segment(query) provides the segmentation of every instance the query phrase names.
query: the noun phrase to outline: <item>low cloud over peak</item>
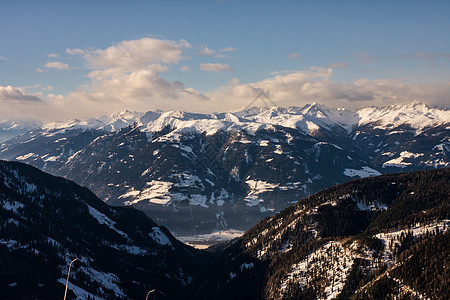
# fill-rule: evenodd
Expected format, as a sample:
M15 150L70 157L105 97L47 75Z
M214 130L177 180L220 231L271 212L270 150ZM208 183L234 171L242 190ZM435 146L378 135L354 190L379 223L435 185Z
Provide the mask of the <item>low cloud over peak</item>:
M25 94L22 90L11 86L0 86L0 102L4 103L13 102L35 102L39 103L44 102L38 97L33 95L29 95Z

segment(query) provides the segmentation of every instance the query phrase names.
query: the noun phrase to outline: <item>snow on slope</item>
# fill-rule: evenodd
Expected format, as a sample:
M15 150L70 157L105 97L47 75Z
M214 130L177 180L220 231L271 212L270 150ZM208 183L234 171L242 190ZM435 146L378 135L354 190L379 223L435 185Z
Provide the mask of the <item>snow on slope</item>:
M349 132L357 126L377 122L380 129L393 128L406 123L410 124L414 128L420 130L428 126L450 122L450 109L431 108L420 102L415 101L405 105L395 105L381 108L377 107L369 107L361 109L355 112L344 108L331 108L315 102L301 107L291 107L287 108L277 107L256 107L232 113L217 113L211 114L191 113L179 111L151 111L144 113L125 110L108 116L104 115L94 119L82 120L69 120L62 122L54 122L43 125L42 129L53 133L56 129L60 132L71 129L101 129L109 132L116 131L135 123L140 127L141 131L150 133L160 131L168 126L175 130L165 137L174 140L181 134L192 132L205 133L209 135L221 130L225 131L244 130L252 134L259 129L275 126L281 126L298 129L309 135L321 127L330 130L339 127Z
M334 299L340 294L346 283L346 280L350 272L353 262L357 255L350 247L346 247L340 242L332 241L327 243L317 250L310 254L307 258L292 266L290 271L281 283L280 290L282 294L285 294L289 282L295 282L298 288L304 289L310 283L318 280L323 277L327 278L327 284L323 287L323 293L319 299Z
M384 129L393 128L406 123L411 125L411 127L419 131L426 127L450 122L450 109L445 109L431 108L424 104L418 101L414 101L405 105L394 105L382 108L374 107L363 108L357 112L360 119L358 123L359 126L375 122L380 122L377 128Z
M292 265L289 271L280 282L279 289L280 296L288 293L289 287L293 285L297 288L303 289L312 283L319 282L325 283L319 287L321 293L318 299L336 299L342 291L356 258L371 261L366 271L371 272L375 270L376 263L378 258L373 255L373 250L368 248L356 240L351 243L347 243L342 241L330 241L311 253L304 259ZM396 258L393 251L396 245L400 245L401 236L409 234L416 238L420 237L437 230L444 232L449 228L450 220L446 219L427 224L419 224L412 225L407 229L400 229L395 231L384 233L378 233L374 237L381 240L384 246L381 255L381 263L389 267L395 266Z

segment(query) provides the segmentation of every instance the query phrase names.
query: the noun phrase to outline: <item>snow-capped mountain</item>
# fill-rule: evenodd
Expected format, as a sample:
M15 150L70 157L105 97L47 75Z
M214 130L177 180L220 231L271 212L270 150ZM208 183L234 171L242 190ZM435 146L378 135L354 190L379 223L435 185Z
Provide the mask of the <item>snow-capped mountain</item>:
M448 297L448 277L450 225L450 169L385 175L357 180L327 189L301 200L295 205L270 218L264 220L249 230L241 237L225 245L216 246L215 250L221 256L200 292L204 298L217 299L443 299Z
M407 125L416 130L416 134L418 134L427 128L450 122L450 110L445 108L431 108L419 101L414 101L406 105L395 105L381 108L377 107L370 107L361 109L357 111L358 117L359 117L358 126L362 126L368 124L377 123L377 126L373 129L390 129L408 124Z
M42 122L35 120L24 121L22 120L10 120L4 119L0 121L0 143L10 139L22 133L28 132L40 126L42 126Z
M233 113L200 114L177 111L166 112L154 111L143 113L125 111L116 114L83 121L77 120L48 124L3 143L0 147L0 158L26 162L53 174L66 177L92 189L98 196L113 205L133 205L177 234L184 235L230 228L245 230L262 218L281 210L302 198L323 188L353 179L393 172L429 169L449 166L450 134L449 110L429 107L416 101L407 105L382 108L367 108L356 111L331 108L315 103L301 107L283 107L255 108Z
M72 265L68 290L68 299L143 299L149 290L155 289L154 296L158 299L190 299L191 284L200 278L202 265L205 261L205 254L187 246L175 239L166 228L158 226L141 212L128 207L111 207L100 200L90 191L62 178L57 178L22 163L0 161L0 281L1 299L55 299L63 296L68 268L72 260L77 259Z

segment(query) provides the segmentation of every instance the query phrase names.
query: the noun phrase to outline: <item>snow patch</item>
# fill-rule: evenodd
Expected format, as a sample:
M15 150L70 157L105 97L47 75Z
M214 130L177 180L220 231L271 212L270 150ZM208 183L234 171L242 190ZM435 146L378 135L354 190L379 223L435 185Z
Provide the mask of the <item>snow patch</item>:
M397 167L404 168L410 165L413 163L402 161L406 158L412 158L412 159L420 157L424 155L423 153L412 153L408 151L402 151L399 157L390 160L385 162L382 166L383 168L388 167Z
M8 201L5 202L4 201L2 207L6 210L12 211L16 214L19 212L17 211L19 208L23 208L25 206L24 204L17 201L12 202Z
M152 231L149 235L154 241L163 246L172 246L172 245L169 239L165 233L163 233L159 227L154 227L153 226Z
M115 231L121 235L122 236L128 239L128 236L124 232L119 230L113 225L117 224L105 215L94 208L88 205L89 213L97 220L99 224L103 224L108 226L111 229Z
M37 157L38 155L34 153L27 153L29 154L22 155L15 158L17 160L28 160L26 159Z
M363 178L372 176L376 176L381 175L381 173L367 166L363 166L361 170L351 169L345 169L343 173L345 176L352 177L358 176L359 178Z

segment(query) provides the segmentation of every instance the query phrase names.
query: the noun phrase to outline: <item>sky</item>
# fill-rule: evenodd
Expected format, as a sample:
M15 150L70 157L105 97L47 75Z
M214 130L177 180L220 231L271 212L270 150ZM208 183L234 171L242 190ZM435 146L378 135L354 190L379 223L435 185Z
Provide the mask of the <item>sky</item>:
M380 106L405 103L418 100L430 105L450 106L450 1L324 1L251 1L144 1L90 0L70 1L42 0L38 1L0 0L0 119L37 118L45 122L76 118L85 118L114 113L126 109L141 111L156 110L182 110L194 112L221 112L242 110L249 105L301 106L317 101L332 107L356 108L371 105Z

